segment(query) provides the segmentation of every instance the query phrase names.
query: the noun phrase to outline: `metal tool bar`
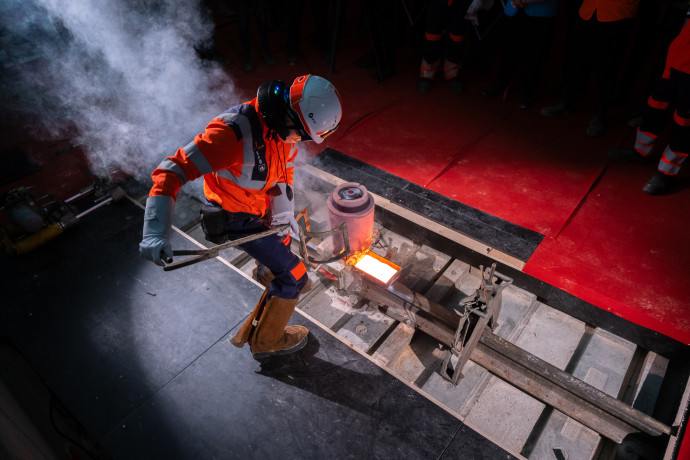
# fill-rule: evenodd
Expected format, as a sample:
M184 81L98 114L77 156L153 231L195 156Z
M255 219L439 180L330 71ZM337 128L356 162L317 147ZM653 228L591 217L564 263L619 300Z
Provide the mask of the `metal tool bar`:
M417 308L409 304L405 307L398 305L382 305L380 308L390 317L404 323L415 327L435 338L444 344L448 344L452 343L455 335L452 329L434 317L429 313Z
M542 360L502 338L485 330L479 342L504 356L511 362L515 362L559 387L566 388L569 392L578 397L591 402L608 413L648 434L655 436L663 434L670 434L670 427L643 413L615 398L614 398L581 380Z
M638 431L637 429L612 415L604 411L591 402L574 395L566 389L554 384L543 377L531 371L488 347L481 342L473 351L471 358L474 362L510 384L577 421L603 436L615 442L620 444L627 435Z
M399 305L405 308L415 307L426 312L448 324L454 331L459 322L459 318L456 313L441 305L436 303L421 295L411 290L399 282L394 282L387 288L382 287L361 276L362 284L362 290L361 295L379 304L392 305Z
M110 203L114 201L113 197L108 197L97 204L83 211L77 215L76 214L76 219L80 219L86 215L97 209Z
M227 249L233 247L258 239L275 234L289 227L289 225L285 224L257 234L251 235L214 246L210 248L203 249L183 250L173 250L173 256L181 256L194 255L198 256L181 261L164 265L164 271L169 271L177 269L210 259L218 256L221 250Z
M96 188L95 184L93 184L82 190L77 194L64 200L64 202L68 204L78 200L95 192Z

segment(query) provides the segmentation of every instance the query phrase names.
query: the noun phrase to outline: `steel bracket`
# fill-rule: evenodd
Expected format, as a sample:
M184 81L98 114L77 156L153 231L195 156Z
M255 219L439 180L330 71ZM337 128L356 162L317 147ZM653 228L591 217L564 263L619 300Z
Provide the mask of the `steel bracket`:
M482 278L480 286L473 295L464 298L455 309L460 318L452 346L447 351L441 366L440 375L445 379L455 384L462 378L462 369L471 355L487 325L492 331L495 329L502 305L502 290L511 284L513 280L495 271L496 263L484 271L484 266L480 266Z
M304 221L304 227L300 225L299 237L300 239L300 254L303 260L314 265L327 264L345 258L350 252L348 233L346 223L341 224L335 228L327 231L319 232L311 232L307 208L304 208L296 217L297 222ZM308 242L312 239L317 239L322 240L328 237L341 233L345 245L342 250L331 257L320 260L316 259L309 254L307 247Z

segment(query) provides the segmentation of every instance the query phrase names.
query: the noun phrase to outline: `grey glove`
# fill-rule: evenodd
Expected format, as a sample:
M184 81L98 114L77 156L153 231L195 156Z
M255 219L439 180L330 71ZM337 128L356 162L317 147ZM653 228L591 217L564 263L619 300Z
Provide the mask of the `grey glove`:
M471 21L476 27L478 24L478 14L480 10L490 10L493 6L495 0L473 0L468 9L466 13L465 19Z
M274 227L281 225L288 224L291 226L278 233L279 236L285 236L290 228L294 233L299 234L299 227L294 215L294 199L292 187L285 183L280 183L275 186L279 189L280 193L270 197L271 217L271 226Z
M171 229L175 203L174 199L169 196L150 196L147 200L144 218L143 233L143 237L139 247L140 255L157 264L163 266L163 261L172 262L173 251L169 239Z

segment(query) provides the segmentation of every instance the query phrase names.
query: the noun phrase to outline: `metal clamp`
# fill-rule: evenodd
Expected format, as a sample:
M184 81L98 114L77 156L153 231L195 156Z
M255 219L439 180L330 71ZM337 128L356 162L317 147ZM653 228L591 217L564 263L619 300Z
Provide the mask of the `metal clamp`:
M304 229L300 224L299 240L300 238L300 254L303 260L315 265L325 264L345 258L350 252L348 233L346 223L341 224L332 230L320 232L311 232L307 207L296 216L296 221L304 220ZM338 253L329 258L322 260L318 260L312 257L308 252L307 245L310 240L315 238L322 240L330 236L336 235L340 233L343 236L344 248Z
M495 263L485 271L483 266L479 266L482 276L480 286L474 294L463 299L455 310L460 317L460 321L454 337L453 345L447 352L441 366L440 376L456 385L462 375L461 371L475 348L482 334L487 326L492 330L496 327L502 304L502 290L512 283L512 279L495 271ZM500 280L499 284L494 283L494 277Z

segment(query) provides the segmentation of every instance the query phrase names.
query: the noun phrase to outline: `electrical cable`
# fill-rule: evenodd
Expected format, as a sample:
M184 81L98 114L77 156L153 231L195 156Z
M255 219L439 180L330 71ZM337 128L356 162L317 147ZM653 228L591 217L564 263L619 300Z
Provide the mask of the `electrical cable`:
M90 452L84 445L59 429L53 413L56 408L56 402L64 407L57 396L42 377L34 365L30 361L21 349L15 345L11 338L0 335L0 345L10 349L17 353L28 365L38 378L50 395L50 399L48 413L51 425L56 433L65 440L78 448L94 460L98 460L104 458ZM71 414L65 409L64 411L60 411L60 415L70 419L80 426L80 422Z

